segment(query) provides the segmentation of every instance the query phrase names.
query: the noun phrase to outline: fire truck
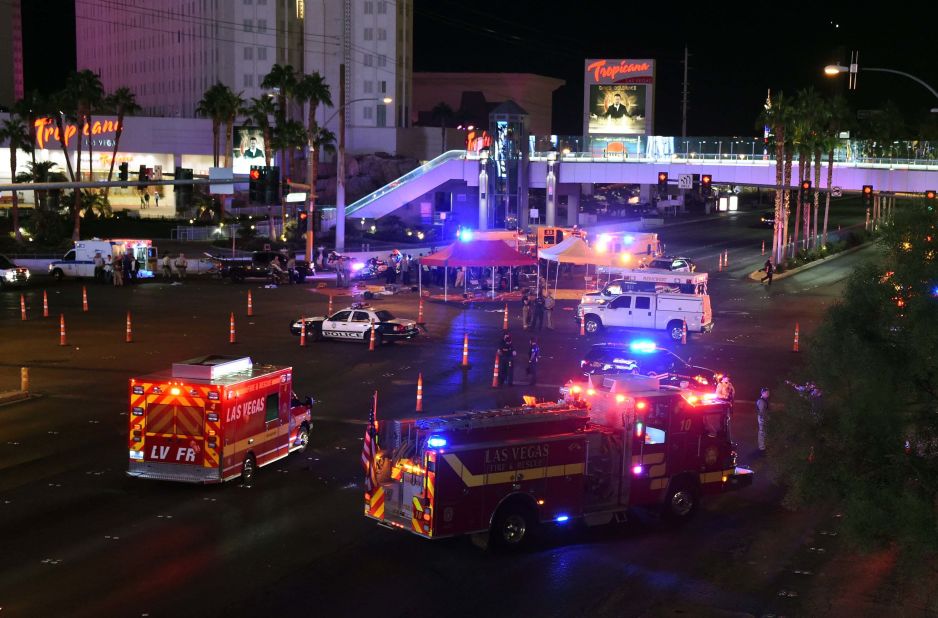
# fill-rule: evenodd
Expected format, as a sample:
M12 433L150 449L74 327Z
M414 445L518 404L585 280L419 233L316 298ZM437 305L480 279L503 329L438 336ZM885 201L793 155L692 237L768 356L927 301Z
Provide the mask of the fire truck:
M170 370L131 379L129 385L129 476L144 478L199 483L218 483L239 477L248 486L252 482L256 469L285 457L291 452L306 450L311 428L311 399L299 400L292 391L292 368L255 364L250 357L204 356L172 364Z
M659 507L664 517L677 523L691 518L703 497L752 485L753 471L737 465L735 451L728 434L729 402L661 384L654 377L627 375L606 378L600 387L587 383L568 383L559 402L537 403L528 397L524 406L382 422L378 431L374 460L376 481L365 494L365 515L384 525L431 539L488 532L491 544L511 548L521 546L539 524L566 524L578 519L590 526L625 520L631 507Z

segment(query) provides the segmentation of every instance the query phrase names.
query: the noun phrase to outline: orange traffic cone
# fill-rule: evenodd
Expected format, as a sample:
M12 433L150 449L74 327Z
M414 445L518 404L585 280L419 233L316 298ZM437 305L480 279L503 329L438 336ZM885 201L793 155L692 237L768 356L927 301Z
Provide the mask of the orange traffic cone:
M580 324L579 335L581 336L585 336L585 318L581 314L580 319Z
M20 299L21 317L21 321L26 321L27 317L25 301L24 294L21 293Z
M49 317L49 313L47 293L44 289L43 291L43 317Z
M464 335L463 347L461 367L465 369L469 369L469 364L468 355L469 351L468 344L468 331Z
M799 324L796 322L794 334L793 347L793 352L799 352Z
M333 312L333 297L330 293L329 297L328 304L327 316L331 316Z
M681 341L682 345L686 345L687 343L687 327L686 320L682 320L682 324Z
M723 268L723 256L722 252L718 254L718 272L722 272Z
M725 250L724 253L723 262L724 260L724 268L728 268L728 250Z
M761 252L764 257L765 253L765 242L763 239L762 244L762 248Z
M422 298L419 300L418 313L418 318L417 322L420 326L424 324L424 302Z
M493 373L492 388L498 388L499 384L499 361L498 354L496 351L495 358L494 369Z
M252 292L249 290L247 294L247 316L253 316L253 309Z
M300 322L300 347L306 347L306 330L305 317L301 317Z
M126 318L126 330L125 339L126 343L132 343L133 339L132 332L132 327L131 312L128 310Z
M229 339L229 343L233 344L236 343L236 339L235 318L232 311L230 314Z
M60 341L59 346L67 346L66 333L66 327L65 323L64 314L60 314Z
M509 330L509 321L508 306L507 302L504 306L503 331L504 330L506 331Z
M369 345L369 351L375 351L376 338L375 327L375 323L373 318L371 321L371 327Z
M89 312L87 293L86 286L82 286L82 300L83 312Z
M423 412L423 395L422 374L418 373L417 389L416 400L416 412Z

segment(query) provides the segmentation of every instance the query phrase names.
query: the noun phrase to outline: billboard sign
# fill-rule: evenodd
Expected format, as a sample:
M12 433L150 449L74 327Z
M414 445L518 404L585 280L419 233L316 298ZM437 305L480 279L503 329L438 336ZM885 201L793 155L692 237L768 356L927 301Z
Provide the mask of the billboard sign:
M247 126L235 127L233 138L233 152L232 165L234 174L248 174L252 165L265 166L265 149L268 145L265 143L263 130L257 127ZM271 165L274 165L273 154L271 152Z
M648 59L586 59L584 74L584 133L590 135L653 135L655 61Z

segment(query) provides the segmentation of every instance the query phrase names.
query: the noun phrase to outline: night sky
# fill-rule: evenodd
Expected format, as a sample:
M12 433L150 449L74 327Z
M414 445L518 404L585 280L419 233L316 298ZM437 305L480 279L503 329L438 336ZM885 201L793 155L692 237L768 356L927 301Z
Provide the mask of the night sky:
M564 79L568 84L554 94L554 133L574 135L582 132L582 71L585 58L649 58L657 60L656 134L679 135L681 127L682 58L685 43L690 51L688 135L756 135L755 123L768 89L792 94L811 85L826 94L846 89L846 78L828 79L821 74L824 64L849 62L850 49L860 51L859 88L847 98L856 109L878 109L888 99L898 105L911 125L915 126L938 101L923 87L904 77L863 71L863 66L895 69L910 73L934 87L938 86L938 68L930 19L897 5L901 13L871 13L856 4L842 10L815 3L752 3L738 7L725 3L680 4L619 2L535 2L527 0L473 3L462 0L417 0L415 12L414 69L420 71L530 72ZM26 88L49 92L59 87L68 71L74 67L74 0L23 1Z

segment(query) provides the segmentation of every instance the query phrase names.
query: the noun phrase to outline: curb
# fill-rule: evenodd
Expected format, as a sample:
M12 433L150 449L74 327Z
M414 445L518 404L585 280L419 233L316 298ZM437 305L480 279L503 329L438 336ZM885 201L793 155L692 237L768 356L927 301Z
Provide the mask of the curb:
M845 250L824 258L816 260L798 267L773 276L773 280L778 280L793 276L799 273L840 257L856 252L875 243L867 242L855 247ZM748 279L759 282L761 280L763 271L758 270L749 274Z
M0 406L25 400L32 398L29 392L16 390L18 391L8 391L0 392Z

